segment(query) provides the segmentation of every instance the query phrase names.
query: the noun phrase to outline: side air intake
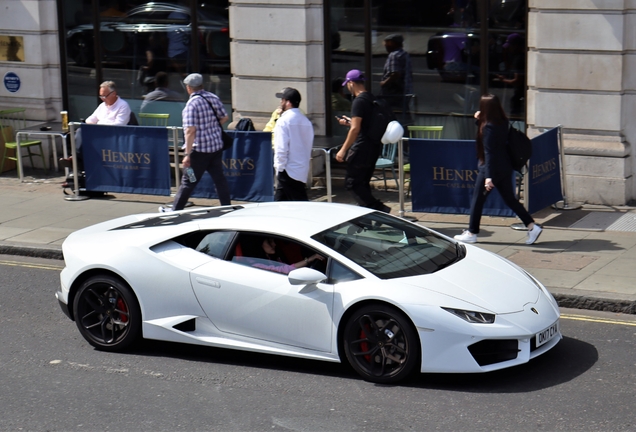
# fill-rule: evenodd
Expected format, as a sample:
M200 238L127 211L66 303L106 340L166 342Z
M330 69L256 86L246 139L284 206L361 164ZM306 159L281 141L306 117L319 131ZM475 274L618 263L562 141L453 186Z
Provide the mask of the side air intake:
M192 319L185 321L174 326L173 327L173 328L182 332L192 332L196 330L196 320L197 319L193 318Z

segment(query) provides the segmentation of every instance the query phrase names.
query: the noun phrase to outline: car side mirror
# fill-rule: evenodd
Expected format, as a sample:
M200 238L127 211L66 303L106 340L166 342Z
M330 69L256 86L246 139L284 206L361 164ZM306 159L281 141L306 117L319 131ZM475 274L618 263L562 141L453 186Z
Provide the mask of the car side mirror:
M291 285L305 285L316 284L323 281L327 279L326 275L314 269L304 267L291 271L288 275L288 279Z

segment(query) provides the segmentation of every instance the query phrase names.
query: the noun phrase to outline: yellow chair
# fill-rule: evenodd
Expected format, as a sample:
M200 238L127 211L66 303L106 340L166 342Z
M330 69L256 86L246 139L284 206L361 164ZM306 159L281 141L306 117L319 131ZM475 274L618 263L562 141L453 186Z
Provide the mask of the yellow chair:
M408 126L409 137L412 138L435 139L441 139L444 126Z
M168 120L171 114L155 113L139 113L139 119L140 125L145 126L168 126Z
M407 129L409 133L409 138L432 139L441 139L444 126L408 126ZM403 173L410 173L410 163L403 166ZM409 184L407 190L407 197L410 193L411 187L410 178L406 180Z
M2 171L6 161L11 160L17 162L17 153L13 156L8 156L8 150L11 149L17 151L16 135L18 131L27 127L25 113L27 108L14 108L0 111L0 128L5 144L1 163L0 164L0 172ZM43 150L41 141L37 140L25 140L20 142L20 148L26 148L28 152L28 156L32 167L34 167L33 156L41 157L44 168L47 169L46 159ZM33 147L39 147L39 154L31 152ZM20 176L19 167L17 165L18 177Z

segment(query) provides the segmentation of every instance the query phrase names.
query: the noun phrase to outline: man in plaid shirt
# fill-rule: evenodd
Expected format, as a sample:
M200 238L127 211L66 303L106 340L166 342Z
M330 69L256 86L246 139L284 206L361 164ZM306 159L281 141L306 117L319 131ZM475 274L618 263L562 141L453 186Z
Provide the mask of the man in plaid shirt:
M219 98L214 94L203 89L203 79L201 75L195 73L187 76L183 81L190 97L182 113L185 144L185 156L182 161L184 170L179 189L176 195L171 210L182 210L187 202L203 174L206 170L213 179L221 205L231 205L229 186L223 172L222 158L223 146L221 134L222 126L229 118ZM196 179L192 182L185 171L191 166ZM167 211L162 206L159 211Z
M394 110L402 111L406 114L408 106L404 95L412 93L412 73L411 60L409 55L403 48L403 37L398 34L391 34L384 38L384 44L385 48L389 54L385 63L383 73L382 79L380 83L382 96L389 102Z

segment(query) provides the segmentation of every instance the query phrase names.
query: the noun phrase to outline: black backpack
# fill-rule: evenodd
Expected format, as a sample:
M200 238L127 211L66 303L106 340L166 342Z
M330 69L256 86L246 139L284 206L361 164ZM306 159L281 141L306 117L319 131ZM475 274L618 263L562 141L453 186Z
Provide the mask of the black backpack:
M368 131L368 136L371 140L379 142L383 136L389 123L396 119L394 114L389 104L385 99L379 98L375 98L373 101L372 120L371 125Z
M507 146L508 152L513 169L521 173L523 169L526 166L532 154L532 144L530 139L522 132L511 126L510 125L508 133L508 141Z
M237 124L235 128L235 130L240 131L255 131L255 129L252 120L249 118L241 118Z

